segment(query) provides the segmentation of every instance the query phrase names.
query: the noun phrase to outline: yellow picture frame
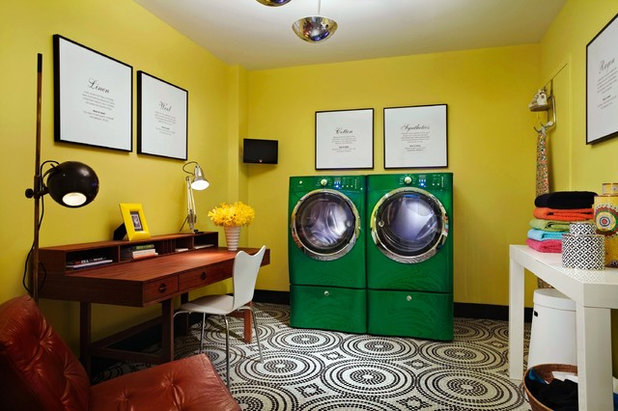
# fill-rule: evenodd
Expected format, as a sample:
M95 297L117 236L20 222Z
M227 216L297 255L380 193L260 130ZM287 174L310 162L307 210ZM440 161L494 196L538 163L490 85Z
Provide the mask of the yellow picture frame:
M120 208L127 235L129 241L147 239L151 237L143 210L142 204L138 203L120 203Z

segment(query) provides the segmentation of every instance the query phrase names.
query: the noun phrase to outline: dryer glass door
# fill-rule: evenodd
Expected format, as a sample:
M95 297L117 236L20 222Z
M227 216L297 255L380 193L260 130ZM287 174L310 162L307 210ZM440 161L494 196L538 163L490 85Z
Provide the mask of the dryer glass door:
M349 198L336 190L320 189L309 192L298 201L291 215L291 233L296 244L303 252L314 259L326 261L338 259L350 251L357 239L360 229L360 220L357 208Z
M383 254L396 261L404 263L416 263L424 261L433 256L444 243L448 235L448 217L443 206L437 198L425 190L414 188L401 188L390 192L381 198L373 209L371 220L371 229L373 240Z

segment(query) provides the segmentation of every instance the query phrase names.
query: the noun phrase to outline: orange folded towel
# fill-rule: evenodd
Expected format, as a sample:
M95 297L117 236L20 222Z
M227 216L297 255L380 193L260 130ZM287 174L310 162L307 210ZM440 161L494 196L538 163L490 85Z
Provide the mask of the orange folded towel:
M593 219L594 213L592 208L572 209L558 209L543 207L537 207L534 211L534 216L540 219L564 221L583 221Z

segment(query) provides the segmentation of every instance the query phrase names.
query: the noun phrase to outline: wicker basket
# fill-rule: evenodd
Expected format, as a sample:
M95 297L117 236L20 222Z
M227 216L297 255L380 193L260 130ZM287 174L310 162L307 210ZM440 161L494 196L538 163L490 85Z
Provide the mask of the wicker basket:
M577 368L575 365L557 364L539 364L532 367L538 376L549 383L553 380L552 372L556 371L567 372L577 375ZM551 409L547 407L537 400L529 391L526 382L530 369L528 369L524 376L524 388L532 411L551 411Z

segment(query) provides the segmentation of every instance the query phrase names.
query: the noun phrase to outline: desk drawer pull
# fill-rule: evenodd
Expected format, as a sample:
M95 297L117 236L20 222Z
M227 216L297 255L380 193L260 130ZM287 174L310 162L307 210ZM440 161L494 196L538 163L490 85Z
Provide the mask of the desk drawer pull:
M200 278L202 280L206 280L206 278L207 276L205 271L201 273Z
M161 283L158 288L158 290L160 293L164 293L167 289L167 287L165 283Z

